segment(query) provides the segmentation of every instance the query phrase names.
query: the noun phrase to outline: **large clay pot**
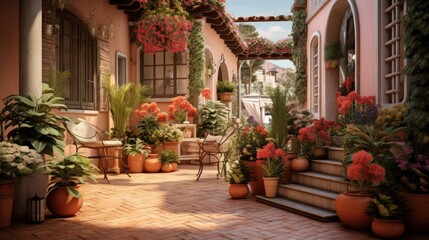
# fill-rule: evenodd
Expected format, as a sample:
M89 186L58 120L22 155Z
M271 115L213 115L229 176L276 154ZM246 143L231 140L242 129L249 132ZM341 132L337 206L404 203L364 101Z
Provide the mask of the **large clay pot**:
M326 157L327 152L326 148L319 147L312 149L312 156L316 159L321 159Z
M0 228L5 228L10 226L11 222L12 209L15 190L15 181L13 180L0 180Z
M147 158L144 162L144 168L146 172L151 173L155 173L160 171L161 169L161 165L162 165L158 157L158 154L149 154L148 159Z
M336 212L342 223L346 226L353 229L362 230L367 230L371 228L372 218L367 215L366 213L369 202L371 202L371 195L363 193L357 192L343 192L337 196L335 203Z
M180 144L179 142L166 142L162 144L163 151L164 150L171 150L177 153L178 154L179 154L179 150Z
M407 230L415 232L429 232L429 194L417 194L413 193L403 192L401 194L406 202L407 212L403 218L403 222Z
M401 220L392 220L380 219L374 218L371 227L373 233L377 236L384 239L388 238L391 239L396 239L400 237L404 234L405 229L404 225Z
M231 197L231 198L236 199L241 199L246 198L249 193L249 190L247 184L230 184L229 187L228 191Z
M142 173L144 170L144 164L145 156L142 154L136 154L134 155L128 155L127 159L128 161L129 172L132 173Z
M178 169L178 163L174 162L172 164L171 162L172 170L170 171L177 171Z
M308 159L301 157L296 158L292 159L291 164L291 169L296 172L301 172L306 171L309 167L309 163Z
M80 198L76 198L68 194L67 190L65 186L60 186L49 192L46 199L46 203L47 207L51 213L58 217L71 217L75 215L79 211L82 206L83 202L83 196ZM72 186L74 189L79 190L79 186Z
M224 93L219 93L220 98L221 102L230 102L232 101L232 97L233 93L231 92L226 92Z
M256 195L265 195L265 191L264 187L263 176L261 165L263 165L265 161L263 160L257 160L257 162L253 161L245 161L246 165L248 166L252 181L249 184L253 194Z
M171 172L172 170L172 165L169 163L164 163L166 164L162 164L161 170L163 171L161 172Z
M264 182L265 194L266 197L276 197L277 195L277 191L279 178L277 177L263 177Z

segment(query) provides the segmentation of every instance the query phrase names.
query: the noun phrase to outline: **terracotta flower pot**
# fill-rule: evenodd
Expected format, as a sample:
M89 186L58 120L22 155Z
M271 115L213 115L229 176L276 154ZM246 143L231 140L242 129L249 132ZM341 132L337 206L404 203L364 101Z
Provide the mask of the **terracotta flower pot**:
M146 172L151 173L155 173L160 171L161 169L161 163L158 157L158 154L149 154L148 159L147 158L144 162L144 168Z
M268 197L276 197L277 195L277 191L279 178L277 177L263 177L265 192L265 196Z
M51 213L58 217L71 217L75 215L79 211L82 206L83 202L83 196L80 198L76 198L68 194L67 190L65 186L60 186L49 192L46 199L46 203L47 207ZM79 186L73 186L74 189L79 190Z
M373 233L377 236L384 239L388 238L391 239L396 239L400 237L404 234L405 230L404 224L403 224L401 220L397 219L398 220L392 220L380 219L374 218L371 227Z
M321 147L317 147L312 150L312 156L316 159L322 159L322 158L326 157L327 152L326 148Z
M420 194L404 192L401 194L406 202L407 212L403 218L403 222L407 230L415 232L429 232L429 194Z
M230 102L232 101L232 97L233 93L231 92L226 92L224 93L219 93L221 101L222 102Z
M172 169L171 171L177 171L178 169L178 163L174 162L175 163L171 163Z
M363 193L355 192L343 192L337 196L335 203L336 212L342 223L346 226L353 229L362 230L366 230L371 228L372 218L365 213L367 209L369 202L371 202L371 195Z
M246 165L248 166L252 181L249 184L253 194L256 195L265 195L265 191L264 187L263 176L261 165L262 165L264 161L262 160L257 160L259 161L258 163L254 161L245 161Z
M179 142L166 142L162 144L163 151L164 150L170 150L174 151L178 154L179 154L179 150L180 144Z
M10 226L11 222L12 209L15 190L15 181L13 180L1 180L0 178L0 228L5 228Z
M291 164L291 166L290 164L292 170L297 172L301 172L306 171L309 167L309 163L308 159L301 157L296 158L292 159Z
M172 165L169 163L165 163L167 164L162 164L161 170L163 171L161 172L171 172L172 170Z
M231 198L236 199L241 199L246 198L249 193L249 189L247 185L248 184L230 184L229 186L228 193L230 194Z
M133 156L132 155L128 155L127 159L128 161L129 172L132 173L142 173L144 170L144 164L145 156L142 154L137 154Z

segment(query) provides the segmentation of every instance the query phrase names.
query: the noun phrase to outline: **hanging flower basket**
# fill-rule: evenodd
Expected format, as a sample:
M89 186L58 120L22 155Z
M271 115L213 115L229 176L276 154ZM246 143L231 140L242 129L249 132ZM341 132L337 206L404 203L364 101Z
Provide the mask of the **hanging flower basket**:
M187 47L189 37L192 26L192 22L187 19L188 13L184 11L179 2L176 0L171 8L169 1L150 2L155 5L156 5L154 10L148 10L152 8L150 3L145 4L147 9L136 29L137 42L143 45L143 51L146 53L154 53L158 51L179 52L184 51Z

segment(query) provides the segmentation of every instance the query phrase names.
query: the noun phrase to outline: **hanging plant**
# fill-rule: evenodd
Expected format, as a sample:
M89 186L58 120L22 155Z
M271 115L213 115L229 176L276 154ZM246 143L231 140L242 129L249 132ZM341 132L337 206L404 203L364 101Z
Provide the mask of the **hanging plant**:
M188 20L188 13L184 11L179 1L176 0L172 3L166 0L162 1L151 2L140 0L144 5L146 9L141 21L138 24L136 31L137 42L143 45L143 51L146 53L154 53L158 51L179 52L183 51L187 48L190 31L192 27L192 22Z

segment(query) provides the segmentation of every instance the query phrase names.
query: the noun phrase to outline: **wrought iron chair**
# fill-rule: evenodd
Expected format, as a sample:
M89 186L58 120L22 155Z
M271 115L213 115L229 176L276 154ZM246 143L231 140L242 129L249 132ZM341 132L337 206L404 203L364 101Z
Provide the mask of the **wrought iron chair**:
M107 176L107 170L108 160L118 158L117 156L108 155L108 148L117 148L123 146L122 142L118 140L103 140L103 135L107 135L106 133L97 127L91 124L85 120L80 118L70 118L69 120L64 122L64 126L72 138L74 144L76 148L77 153L79 149L83 148L96 149L98 156L90 156L90 158L99 158L99 164L104 174L104 180L105 178L110 185L110 182ZM126 168L124 168L126 174L130 177Z
M214 157L217 161L217 168L218 172L217 175L217 179L223 173L225 173L226 169L226 163L224 160L222 165L222 169L220 169L220 163L225 154L229 148L229 141L234 134L239 128L239 123L235 123L229 127L224 131L222 135L216 136L210 135L206 131L204 139L200 139L199 143L200 147L199 158L199 169L197 175L197 181L198 181L203 171L204 165L203 161L207 155L209 159L209 164L212 163L211 158Z

